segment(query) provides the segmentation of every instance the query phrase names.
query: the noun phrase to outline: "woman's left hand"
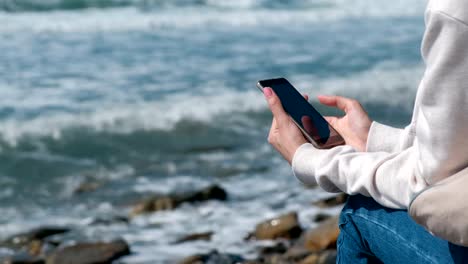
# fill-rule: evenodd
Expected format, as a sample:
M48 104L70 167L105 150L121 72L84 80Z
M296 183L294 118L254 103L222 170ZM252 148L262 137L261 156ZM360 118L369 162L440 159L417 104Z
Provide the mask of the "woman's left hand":
M284 110L280 100L271 88L268 87L263 89L264 94L267 100L269 107L273 114L273 119L268 138L268 142L291 164L294 155L297 149L307 141L300 130Z

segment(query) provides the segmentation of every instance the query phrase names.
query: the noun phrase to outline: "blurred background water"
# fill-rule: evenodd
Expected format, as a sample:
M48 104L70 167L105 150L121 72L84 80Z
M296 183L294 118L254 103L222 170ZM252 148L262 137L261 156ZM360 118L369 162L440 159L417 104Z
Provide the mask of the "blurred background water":
M135 254L123 259L123 263L164 263L188 255L213 249L250 255L255 242L242 242L243 238L259 220L297 209L304 225L313 225L312 216L317 213L309 201L327 195L318 189L306 189L294 179L289 167L266 142L271 116L261 95L255 87L257 79L285 76L301 91L309 94L312 102L323 114L337 114L332 110L318 106L314 97L319 94L338 94L359 99L374 120L401 127L409 122L416 89L423 72L419 49L424 27L423 17L425 0L389 1L373 0L110 0L0 0L0 238L38 225L53 224L82 227L75 238L104 238L123 237L129 241ZM131 200L151 192L165 193L183 190L194 190L214 182L224 186L231 196L228 203L210 202L200 206L184 206L174 211L134 218L129 225L88 226L90 219L104 215L118 215L126 211ZM169 243L187 232L216 231L212 241L191 243L174 246ZM72 190L89 179L104 183L100 190L84 195L74 195Z

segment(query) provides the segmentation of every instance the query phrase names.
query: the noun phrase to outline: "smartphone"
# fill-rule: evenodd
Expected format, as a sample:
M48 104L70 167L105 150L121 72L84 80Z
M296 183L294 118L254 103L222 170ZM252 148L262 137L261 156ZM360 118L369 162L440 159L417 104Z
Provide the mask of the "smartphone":
M257 87L263 92L264 88L268 87L272 88L280 100L284 109L302 132L306 139L317 148L324 149L328 149L336 146L345 144L343 137L336 131L314 107L291 85L289 81L283 78L262 80L257 83Z

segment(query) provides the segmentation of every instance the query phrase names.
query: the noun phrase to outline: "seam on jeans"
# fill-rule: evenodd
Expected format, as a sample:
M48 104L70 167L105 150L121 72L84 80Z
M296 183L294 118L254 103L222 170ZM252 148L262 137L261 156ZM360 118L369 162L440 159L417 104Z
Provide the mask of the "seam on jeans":
M355 214L354 215L355 217L359 217L368 221L376 225L393 233L397 237L401 240L406 241L404 242L409 241L395 231L371 219L361 215ZM411 245L411 243L410 242L409 247L414 250L414 252L424 259L425 259L433 263L437 264L438 262L426 256L418 251L418 248L415 247ZM409 244L407 243L406 243L407 245Z
M340 248L342 247L343 241L342 233L341 232L345 233L341 229L341 224L339 225L340 229L340 235L338 236L337 245L337 253L336 264L338 264L342 263L341 261L341 257L339 253L340 253Z
M354 241L355 244L363 244L363 241L358 242L352 235L340 227L344 226L342 225L347 225L350 221L346 218L344 222L340 224L339 223L340 230L341 232L346 233L348 237L350 237L352 241ZM365 253L371 256L375 256L376 257L373 253L367 250L364 250Z

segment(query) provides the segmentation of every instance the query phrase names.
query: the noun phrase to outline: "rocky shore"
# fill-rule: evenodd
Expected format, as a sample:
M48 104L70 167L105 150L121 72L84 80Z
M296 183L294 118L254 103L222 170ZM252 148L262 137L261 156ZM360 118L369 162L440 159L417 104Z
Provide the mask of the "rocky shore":
M299 222L297 212L291 212L271 219L267 219L252 227L252 231L245 237L245 241L275 241L272 245L258 248L257 257L252 259L244 256L213 251L175 260L176 263L187 264L217 263L222 264L238 263L251 264L269 263L274 264L320 264L335 263L336 257L336 243L339 233L337 216L318 214L315 219L317 227L307 230ZM32 230L9 237L0 242L0 247L10 252L7 257L0 258L0 264L99 264L112 263L124 256L132 254L130 246L125 240L119 239L108 241L71 241L66 239L64 235L74 230L70 227L43 226ZM94 219L89 225L105 225L115 222L126 224L131 224L132 218L140 215L149 214L165 210L172 210L186 203L202 206L203 202L211 200L227 201L229 195L221 186L213 185L204 189L191 193L164 195L155 194L136 202L128 208L128 216L117 217L110 219ZM209 241L216 230L202 233L190 233L172 242L174 245L202 240ZM310 205L324 208L339 206L345 202L347 196L343 193L334 197L316 202ZM91 192L99 188L80 188L77 193Z

